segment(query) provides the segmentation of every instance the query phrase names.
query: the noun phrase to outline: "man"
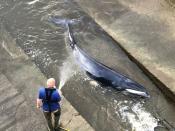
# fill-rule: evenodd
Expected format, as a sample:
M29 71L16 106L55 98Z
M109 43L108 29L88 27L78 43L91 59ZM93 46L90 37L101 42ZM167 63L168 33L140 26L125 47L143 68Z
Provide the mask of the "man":
M61 97L58 90L56 88L55 83L55 79L53 78L49 78L47 81L47 87L45 88L43 87L39 89L39 94L37 100L37 108L40 108L42 105L43 112L48 124L49 130L52 131L57 131L55 130L59 129L59 121L61 113L61 110L59 102L61 101ZM52 118L53 115L53 120Z

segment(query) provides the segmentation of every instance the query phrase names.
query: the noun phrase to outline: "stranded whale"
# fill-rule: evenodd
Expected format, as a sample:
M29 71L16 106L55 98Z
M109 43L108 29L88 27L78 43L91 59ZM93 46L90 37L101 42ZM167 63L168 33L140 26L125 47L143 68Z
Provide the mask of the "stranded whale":
M70 26L71 21L69 20L65 20L53 18L49 20L56 24L61 25L66 25L68 29L68 35L70 42L70 46L73 52L74 57L76 58L77 62L81 67L84 71L85 70L87 75L98 82L99 83L104 86L109 86L114 88L120 91L122 91L136 95L144 97L150 97L150 96L144 87L135 81L129 78L128 77L117 72L103 64L97 61L93 58L86 54L83 50L78 47L74 38L73 33Z
M68 31L68 35L70 42L70 47L72 48L74 56L76 59L79 65L86 71L87 75L101 84L105 86L110 86L120 91L125 91L132 94L138 95L144 97L150 97L150 96L144 87L138 83L123 75L117 72L103 64L97 61L93 58L86 54L83 50L78 47L75 40L69 23L67 23Z

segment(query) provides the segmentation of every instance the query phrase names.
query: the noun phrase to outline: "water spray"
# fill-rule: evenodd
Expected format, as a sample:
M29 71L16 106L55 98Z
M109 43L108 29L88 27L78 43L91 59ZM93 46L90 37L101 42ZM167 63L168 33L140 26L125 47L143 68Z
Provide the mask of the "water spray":
M64 61L62 65L59 69L60 75L59 73L60 79L60 83L58 88L61 92L61 90L67 81L76 73L75 69L76 67L74 61L72 57L72 54L70 54L68 58ZM77 23L79 20L63 18L56 18L53 17L49 18L49 21L52 22L57 25L67 27L68 23L73 24ZM67 43L67 42L66 36L65 38L65 43ZM65 36L68 34L66 33L65 33Z

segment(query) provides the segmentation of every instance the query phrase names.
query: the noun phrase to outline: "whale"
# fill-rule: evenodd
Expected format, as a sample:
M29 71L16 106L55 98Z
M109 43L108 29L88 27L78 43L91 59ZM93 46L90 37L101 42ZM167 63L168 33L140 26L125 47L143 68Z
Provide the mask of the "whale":
M90 78L96 81L101 85L104 86L108 86L113 88L117 90L118 91L124 92L126 94L131 94L135 96L139 96L145 98L149 98L150 96L145 87L125 75L120 73L98 61L89 55L82 49L78 46L73 34L72 27L71 29L71 24L67 21L63 22L59 19L51 19L51 21L55 24L61 24L65 23L65 25L67 29L69 42L70 48L71 48L75 59L78 64L86 73Z
M142 85L126 76L127 75L124 75L99 62L87 54L86 52L79 48L76 42L72 31L71 26L68 22L67 24L68 32L68 37L70 42L70 46L73 52L74 57L75 57L77 62L83 70L85 70L87 75L91 78L95 80L99 83L104 86L109 86L119 91L124 91L128 93L129 93L143 97L149 98L150 96L146 89Z

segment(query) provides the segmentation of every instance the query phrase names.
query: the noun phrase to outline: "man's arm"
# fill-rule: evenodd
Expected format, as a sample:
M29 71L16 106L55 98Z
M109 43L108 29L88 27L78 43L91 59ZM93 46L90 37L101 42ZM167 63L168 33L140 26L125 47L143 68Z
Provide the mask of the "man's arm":
M37 108L40 108L42 104L42 100L38 98L37 99Z
M43 103L42 104L43 94L43 88L41 87L38 92L38 96L36 102L37 109L38 108L40 108L41 107Z

